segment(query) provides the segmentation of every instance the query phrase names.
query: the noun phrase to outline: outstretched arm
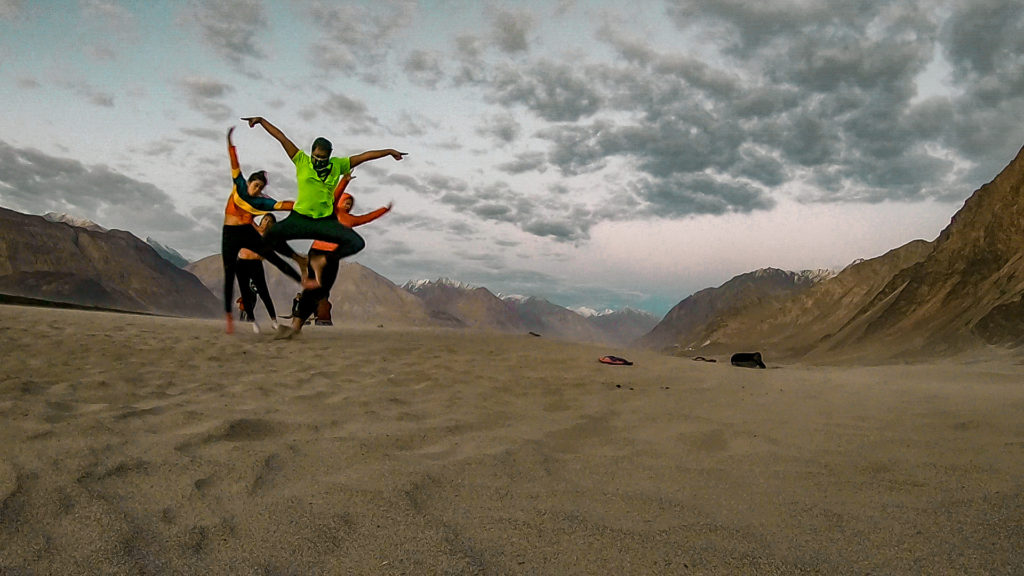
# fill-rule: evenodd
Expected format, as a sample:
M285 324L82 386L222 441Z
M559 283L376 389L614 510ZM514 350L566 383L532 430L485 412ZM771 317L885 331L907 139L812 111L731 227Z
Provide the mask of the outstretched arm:
M337 218L342 224L351 228L372 222L390 211L393 204L389 203L388 205L377 209L369 213L362 215L354 215L347 213L341 212L337 214Z
M390 156L397 161L401 161L406 154L393 149L383 149L381 150L377 150L367 151L357 155L350 157L350 167L353 168L364 162Z
M262 117L246 117L241 120L248 122L250 129L259 123L269 134L279 141L288 155L289 159L293 158L299 150L287 137L281 130Z

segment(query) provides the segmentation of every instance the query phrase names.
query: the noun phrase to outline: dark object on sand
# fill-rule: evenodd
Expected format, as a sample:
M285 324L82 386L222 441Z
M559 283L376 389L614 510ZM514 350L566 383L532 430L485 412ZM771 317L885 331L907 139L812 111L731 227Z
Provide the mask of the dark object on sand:
M630 366L633 365L633 362L620 357L608 355L609 356L604 356L599 359L599 362L612 365L626 365Z
M709 359L702 356L697 356L692 358L692 360L697 361L701 361L714 363L718 361L715 359Z
M541 337L541 334L531 331L530 330L529 335L536 337Z
M764 369L767 367L763 362L760 352L754 352L752 353L736 353L731 358L731 364L734 366L749 368L757 368Z

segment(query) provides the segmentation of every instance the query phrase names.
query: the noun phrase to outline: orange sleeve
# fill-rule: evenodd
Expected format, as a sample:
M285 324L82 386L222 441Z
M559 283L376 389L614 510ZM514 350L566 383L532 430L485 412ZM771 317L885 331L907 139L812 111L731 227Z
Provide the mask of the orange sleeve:
M345 191L348 185L351 180L351 178L343 176L339 181L334 191L334 202L336 205L340 197Z
M367 214L361 215L354 215L340 211L336 212L337 217L339 222L348 227L353 228L373 221L379 218L389 211L387 207L382 207Z
M232 174L232 178L239 176L241 172L236 150L235 146L231 145L228 150L231 166Z

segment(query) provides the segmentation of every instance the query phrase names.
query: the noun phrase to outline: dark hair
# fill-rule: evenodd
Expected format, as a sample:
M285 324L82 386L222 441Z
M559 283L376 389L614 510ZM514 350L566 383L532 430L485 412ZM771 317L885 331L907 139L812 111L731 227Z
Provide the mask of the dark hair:
M311 152L317 149L321 149L325 150L329 153L334 149L331 142L325 138L321 137L317 137L313 142L311 148Z
M276 223L277 221L275 216L271 213L265 213L261 221L261 225L265 224L268 220L271 223Z
M252 173L248 178L248 182L252 182L255 180L259 180L263 182L266 187L268 183L267 175L265 170L261 170Z

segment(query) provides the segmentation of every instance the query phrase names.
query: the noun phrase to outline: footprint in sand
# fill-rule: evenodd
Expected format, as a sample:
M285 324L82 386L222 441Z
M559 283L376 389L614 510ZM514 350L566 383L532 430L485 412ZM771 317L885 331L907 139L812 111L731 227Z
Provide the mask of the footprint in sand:
M280 432L280 425L269 420L253 418L241 418L229 422L223 432L210 440L223 440L235 442L254 441L266 439L276 435Z
M201 446L224 441L229 442L241 442L260 441L278 436L285 430L284 425L269 420L254 418L242 418L233 420L204 433L200 432L192 434L185 440L175 445L175 449L181 451L187 451L195 449Z
M18 485L16 472L11 466L3 462L0 462L0 506L17 491Z

